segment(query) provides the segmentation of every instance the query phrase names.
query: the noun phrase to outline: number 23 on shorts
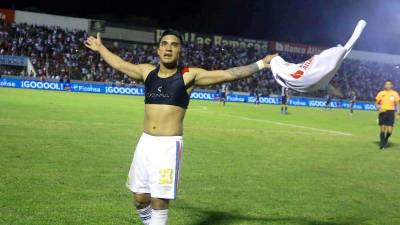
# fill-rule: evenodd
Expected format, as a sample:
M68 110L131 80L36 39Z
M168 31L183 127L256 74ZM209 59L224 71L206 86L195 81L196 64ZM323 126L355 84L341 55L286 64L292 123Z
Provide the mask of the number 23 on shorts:
M159 184L162 185L169 185L173 183L173 169L169 168L165 169L160 169L160 177Z

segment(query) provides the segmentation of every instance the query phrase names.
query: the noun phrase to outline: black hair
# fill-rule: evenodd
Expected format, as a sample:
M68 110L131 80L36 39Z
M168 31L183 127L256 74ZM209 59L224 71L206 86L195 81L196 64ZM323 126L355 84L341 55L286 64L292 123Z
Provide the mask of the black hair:
M181 45L184 45L184 41L183 38L179 32L175 30L169 29L167 30L166 30L162 33L160 38L159 43L160 44L162 38L167 35L172 35L177 37L180 41Z
M392 80L391 80L387 80L383 83L390 82L393 86L394 84Z

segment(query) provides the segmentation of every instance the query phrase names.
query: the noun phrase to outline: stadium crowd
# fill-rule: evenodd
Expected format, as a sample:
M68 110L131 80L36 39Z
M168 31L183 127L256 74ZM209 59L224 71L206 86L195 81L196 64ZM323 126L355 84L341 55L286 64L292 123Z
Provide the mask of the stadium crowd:
M134 85L137 84L127 76L111 68L95 53L86 48L83 44L88 35L85 31L77 30L66 30L56 27L51 27L23 24L8 23L0 20L0 54L23 56L29 56L39 78L50 79L68 78L76 80L81 80L105 82L110 82L116 85ZM354 90L359 100L372 100L384 80L390 79L399 84L400 70L391 65L378 63L354 60L346 60L331 84L338 89L347 97ZM227 46L211 46L189 43L185 45L182 57L182 65L198 66L207 69L222 69L254 62L261 58L269 52L265 50L259 50L251 48L234 48ZM265 96L273 94L280 94L280 88L274 80L270 71L263 71L247 79L231 83L229 89L235 91L258 93ZM156 46L142 45L136 45L130 48L117 48L111 43L106 46L126 60L135 63L157 63ZM31 76L24 70L0 66L0 74ZM291 62L300 62L310 57L309 55L281 53L282 57ZM208 88L219 89L218 85ZM321 97L321 92L317 92L320 96L315 97Z

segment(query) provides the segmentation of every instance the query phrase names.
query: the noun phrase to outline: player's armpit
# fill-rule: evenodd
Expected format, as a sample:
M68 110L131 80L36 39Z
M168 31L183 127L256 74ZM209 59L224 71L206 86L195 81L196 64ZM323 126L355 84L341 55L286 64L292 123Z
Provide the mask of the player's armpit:
M122 61L115 69L119 70L121 72L126 74L136 80L145 80L145 79L147 75L150 71L154 70L155 66L150 64L134 64L124 61Z

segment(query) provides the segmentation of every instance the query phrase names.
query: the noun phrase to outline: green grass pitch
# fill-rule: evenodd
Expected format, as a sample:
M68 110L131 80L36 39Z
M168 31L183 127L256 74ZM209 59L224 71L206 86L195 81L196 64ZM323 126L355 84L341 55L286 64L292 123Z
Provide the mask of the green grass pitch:
M376 112L356 111L354 116L349 116L347 110L328 110L312 108L291 107L289 116L280 115L278 106L227 103L226 108L212 101L191 101L185 120L185 139L180 188L177 200L170 205L170 225L260 225L395 225L400 223L400 135L395 131L390 148L384 152L377 151L378 127L376 123ZM136 143L141 133L144 111L143 97L43 91L0 88L0 224L24 224L51 225L66 224L77 225L140 224L132 206L132 195L124 186Z

